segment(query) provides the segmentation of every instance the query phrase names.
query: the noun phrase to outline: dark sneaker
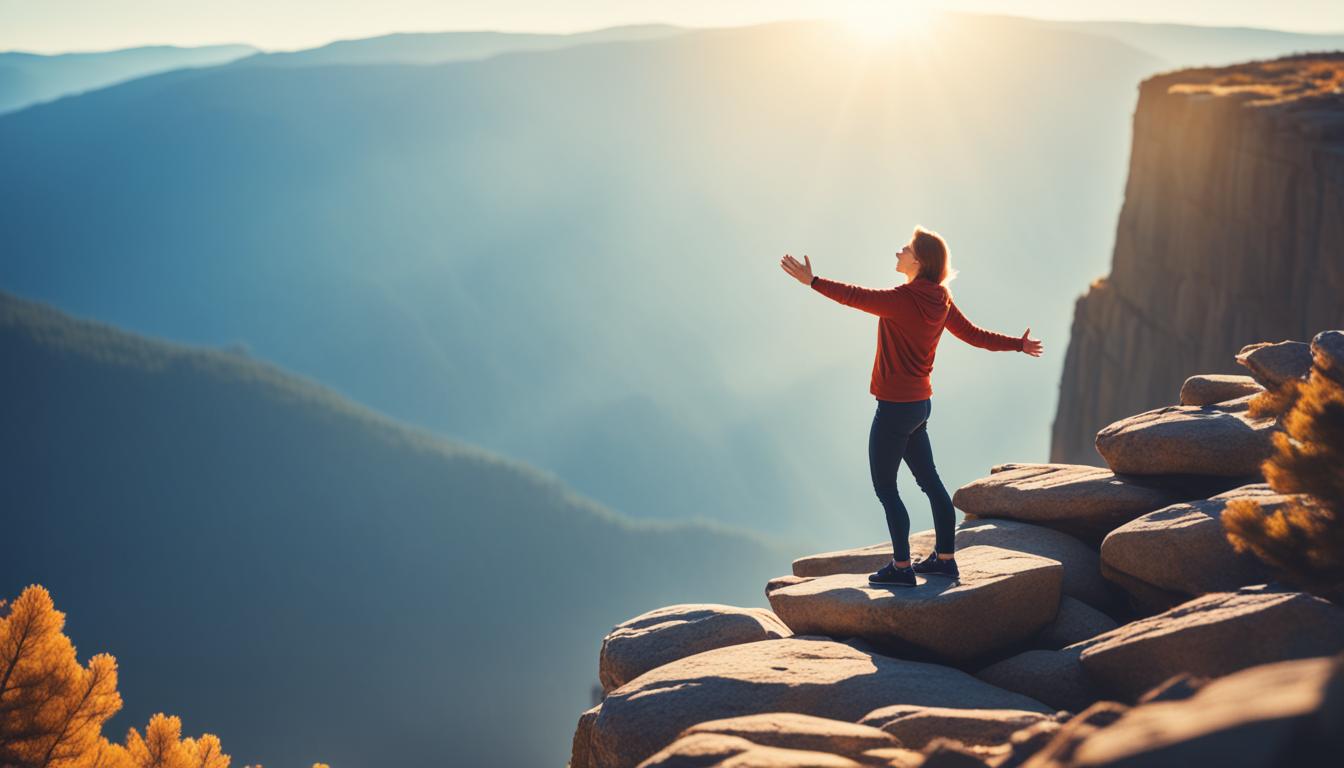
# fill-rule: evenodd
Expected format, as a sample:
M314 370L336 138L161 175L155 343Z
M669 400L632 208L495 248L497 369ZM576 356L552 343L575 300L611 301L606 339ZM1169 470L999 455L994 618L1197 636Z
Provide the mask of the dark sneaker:
M876 572L869 575L868 580L870 584L880 586L893 586L912 587L916 585L915 573L912 567L896 568L890 561Z
M919 561L913 563L912 568L914 572L922 574L944 575L955 579L959 578L959 569L954 558L944 559L939 558L935 549L927 556Z

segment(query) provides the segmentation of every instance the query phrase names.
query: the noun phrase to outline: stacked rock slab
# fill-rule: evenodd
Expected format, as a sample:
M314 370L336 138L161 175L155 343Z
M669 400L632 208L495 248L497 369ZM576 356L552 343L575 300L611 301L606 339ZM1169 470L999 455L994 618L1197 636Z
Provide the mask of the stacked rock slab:
M1142 515L1181 500L1181 495L1169 489L1142 484L1105 469L1080 465L1052 464L1013 465L963 486L953 494L954 505L965 512L969 518L1004 518L1026 522L1067 533L1095 547L1113 529Z
M1202 374L1188 377L1181 387L1179 395L1179 405L1198 406L1211 405L1261 393L1265 389L1251 376L1220 374Z
M1167 406L1121 419L1101 429L1095 436L1095 447L1112 471L1121 474L1141 476L1186 475L1261 479L1260 466L1272 449L1271 437L1277 422L1272 416L1256 418L1249 413L1250 396L1207 406Z
M772 712L795 712L854 723L873 710L898 703L973 709L1014 709L1051 714L1054 710L1035 700L991 686L963 672L945 666L893 658L865 651L851 645L817 637L795 637L729 646L689 656L647 672L608 694L599 706L585 714L576 733L570 768L631 768L673 742L685 729L704 721Z
M1123 586L1146 611L1159 611L1206 593L1235 590L1242 586L1264 583L1269 576L1259 559L1249 553L1236 553L1229 542L1220 518L1228 503L1237 499L1254 500L1267 515L1291 498L1274 492L1268 485L1262 483L1245 486L1207 499L1176 504L1140 517L1112 531L1101 545L1101 570L1105 577Z
M1196 595L1258 583L1269 577L1252 555L1235 555L1220 521L1223 510L1234 498L1255 501L1267 515L1289 500L1262 483L1254 482L1203 499L1174 505L1137 518L1111 532L1102 545L1102 575L1128 592L1130 607L1140 612L1156 612ZM1270 413L1259 417L1253 405L1259 394L1201 406L1187 405L1166 407L1118 421L1097 433L1096 447L1115 471L1152 481L1173 473L1200 482L1221 477L1228 481L1260 475L1282 424ZM1320 350L1321 370L1330 368L1330 353L1324 348L1338 331L1326 331L1315 336L1325 344L1290 342L1245 345L1235 359L1249 370L1256 385L1276 392L1292 380L1303 381L1311 373L1314 351Z
M899 655L963 665L1030 638L1055 618L1063 575L1059 562L1031 554L976 544L958 552L960 579L957 583L942 576L919 577L915 588L871 586L865 574L838 574L820 577L769 592L768 598L776 615L797 634L813 634L839 638L858 637Z
M1038 525L1005 518L976 519L969 516L956 529L955 546L958 551L974 545L988 545L1059 560L1064 570L1062 593L1096 607L1105 608L1111 601L1110 587L1099 571L1099 559L1096 551L1074 537L1060 531ZM891 559L891 545L885 541L869 546L810 555L794 560L791 566L796 577L812 577L846 573L872 573ZM911 552L927 552L933 548L934 531L930 529L911 534Z
M1142 82L1134 118L1129 174L1117 230L1110 277L1097 280L1077 302L1062 373L1050 452L1051 462L1100 464L1092 438L1106 424L1166 404L1190 371L1241 374L1231 356L1248 340L1307 339L1318 329L1344 327L1344 204L1344 109L1335 90L1342 54L1315 54L1221 68L1186 70L1159 75Z
M1156 615L1137 620L1064 651L1077 650L1085 675L1112 697L1132 701L1147 690L1180 673L1217 677L1260 664L1344 652L1344 610L1329 601L1304 593L1258 585L1231 592L1204 595Z
M1263 342L1245 346L1236 354L1235 361L1248 369L1253 379L1265 389L1275 390L1290 379L1301 378L1312 365L1311 344L1295 341L1282 341L1277 343Z

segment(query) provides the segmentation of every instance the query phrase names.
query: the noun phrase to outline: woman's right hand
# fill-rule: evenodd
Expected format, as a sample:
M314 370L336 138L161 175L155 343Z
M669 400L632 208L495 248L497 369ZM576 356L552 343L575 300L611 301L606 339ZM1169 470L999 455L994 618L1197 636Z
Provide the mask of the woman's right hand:
M800 263L790 255L786 254L781 260L781 266L785 271L805 285L810 285L813 278L812 268L808 256L804 255L805 263Z
M1039 357L1043 351L1043 346L1040 340L1030 338L1030 327L1027 328L1022 337L1023 343L1023 352L1032 356Z

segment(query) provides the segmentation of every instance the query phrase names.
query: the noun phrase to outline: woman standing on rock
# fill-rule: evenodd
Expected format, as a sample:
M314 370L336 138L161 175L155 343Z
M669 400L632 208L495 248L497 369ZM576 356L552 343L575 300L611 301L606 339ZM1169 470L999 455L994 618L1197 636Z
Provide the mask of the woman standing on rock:
M906 283L890 289L871 289L814 276L808 256L802 264L786 253L780 264L791 276L831 299L878 316L878 345L870 387L878 402L869 437L870 473L875 491L883 506L893 547L893 560L868 577L871 584L914 587L917 573L960 576L954 557L955 509L934 465L927 428L932 392L930 380L936 347L944 328L971 345L994 351L1020 351L1038 357L1043 352L1040 340L1030 338L1030 328L1019 338L980 329L964 317L955 305L945 284L957 273L950 269L947 245L939 234L916 226L911 240L897 254L896 271L906 276ZM897 491L897 471L903 458L931 504L936 532L935 551L911 566L909 550L909 515Z

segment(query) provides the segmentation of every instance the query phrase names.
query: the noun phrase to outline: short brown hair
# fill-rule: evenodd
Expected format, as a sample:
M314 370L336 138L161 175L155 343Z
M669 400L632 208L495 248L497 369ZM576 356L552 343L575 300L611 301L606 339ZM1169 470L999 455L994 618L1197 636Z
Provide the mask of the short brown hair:
M942 235L916 225L911 243L920 267L918 276L941 284L948 278L950 270L948 247Z

